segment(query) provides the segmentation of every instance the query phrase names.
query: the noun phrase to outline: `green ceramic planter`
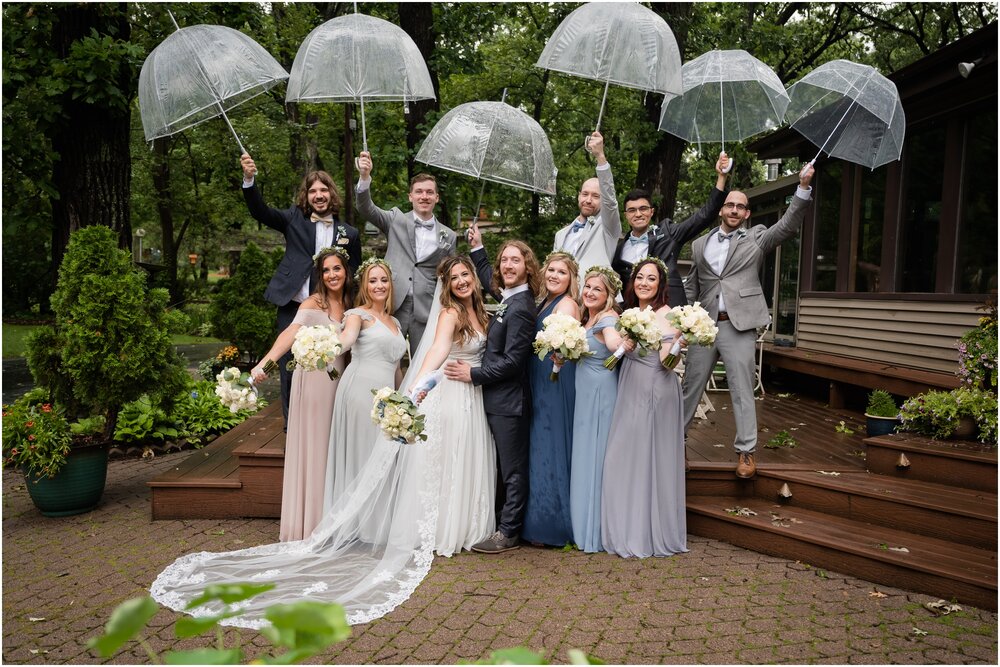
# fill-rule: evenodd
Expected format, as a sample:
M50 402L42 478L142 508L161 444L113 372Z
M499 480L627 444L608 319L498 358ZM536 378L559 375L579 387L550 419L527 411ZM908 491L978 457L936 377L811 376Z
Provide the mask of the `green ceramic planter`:
M94 446L71 450L66 465L53 477L37 477L25 473L28 492L34 503L43 515L51 517L68 516L88 512L97 506L103 493L106 481L108 457L108 449L104 446Z

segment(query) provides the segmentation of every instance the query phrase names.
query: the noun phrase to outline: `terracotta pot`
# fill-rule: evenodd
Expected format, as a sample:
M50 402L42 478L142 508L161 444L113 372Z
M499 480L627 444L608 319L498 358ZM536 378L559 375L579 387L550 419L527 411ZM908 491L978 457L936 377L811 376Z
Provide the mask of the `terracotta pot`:
M950 437L951 439L964 440L975 440L978 433L978 426L974 418L970 416L962 416L957 427Z

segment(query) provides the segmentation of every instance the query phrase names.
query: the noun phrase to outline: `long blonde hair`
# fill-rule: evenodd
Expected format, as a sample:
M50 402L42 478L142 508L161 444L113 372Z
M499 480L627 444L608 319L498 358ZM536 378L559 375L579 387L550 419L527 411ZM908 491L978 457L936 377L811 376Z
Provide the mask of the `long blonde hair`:
M358 299L360 308L367 308L375 302L371 297L368 286L368 278L370 273L374 268L379 267L385 270L389 280L387 297L384 309L385 314L391 314L394 301L392 274L389 264L383 260L374 261L370 260L361 269L358 281Z
M545 284L545 274L550 264L557 261L562 262L566 265L570 277L570 281L565 294L571 299L579 304L580 302L581 288L579 281L579 265L575 258L569 253L561 251L556 251L551 253L546 257L541 270L541 301L547 301L550 295Z
M440 301L443 309L454 309L458 315L458 320L453 339L456 342L465 343L477 334L467 309L453 295L450 288L451 271L457 265L461 265L468 269L473 277L474 285L472 296L472 311L481 328L485 330L488 322L488 318L483 301L482 287L474 266L470 258L466 256L450 256L443 259L437 267L437 276L442 282Z
M616 299L618 290L609 277L608 273L604 271L592 269L585 276L584 283L592 277L599 277L606 290L608 295L605 303L600 312L604 312L613 311L617 313L621 311ZM582 324L586 325L589 320L590 313L588 308L582 306Z

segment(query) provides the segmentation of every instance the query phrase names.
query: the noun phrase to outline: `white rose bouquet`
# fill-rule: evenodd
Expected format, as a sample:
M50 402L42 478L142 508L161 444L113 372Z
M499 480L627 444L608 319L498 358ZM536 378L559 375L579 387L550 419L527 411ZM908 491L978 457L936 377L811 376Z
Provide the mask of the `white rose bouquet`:
M306 371L325 370L332 381L339 377L339 373L334 367L335 360L342 352L342 347L336 329L332 326L301 326L296 335L291 350L295 359L296 366Z
M635 342L638 347L638 356L645 357L652 350L659 350L661 343L662 333L655 319L655 313L650 307L640 310L637 306L624 311L616 324L616 329ZM615 368L625 351L623 345L604 361L604 366L610 370Z
M241 372L237 367L228 367L216 376L217 382L215 392L222 404L234 413L244 410L256 412L259 407L258 393L247 373Z
M538 354L539 359L543 360L549 354L557 355L567 361L577 361L590 353L586 337L586 331L578 320L564 313L554 313L543 320L543 329L537 333L533 344L534 352ZM554 365L549 378L553 381L557 381L560 365Z
M377 390L372 390L374 397L371 415L372 420L380 429L386 438L403 444L412 444L418 440L427 440L427 436L424 432L425 426L424 422L425 416L419 412L413 401L408 397L388 387Z
M690 344L705 346L713 344L718 332L718 328L705 309L701 305L699 301L693 304L673 307L666 314L666 319L672 326L680 331L680 336ZM680 338L674 344L663 361L663 365L668 368L673 368L677 363L680 351Z

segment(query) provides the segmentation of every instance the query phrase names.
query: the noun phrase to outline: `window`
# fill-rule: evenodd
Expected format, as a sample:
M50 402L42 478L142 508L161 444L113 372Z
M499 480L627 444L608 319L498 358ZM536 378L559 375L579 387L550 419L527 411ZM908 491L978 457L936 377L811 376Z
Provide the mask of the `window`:
M819 291L837 291L837 261L840 220L841 185L845 163L840 161L824 163L822 169L817 170L817 193L818 217L816 230L815 275L814 290Z
M876 170L861 169L859 210L856 216L858 224L853 256L854 268L850 290L854 292L879 292L881 269L887 168L883 166Z
M997 184L998 176L996 151L997 143L997 111L993 109L970 117L965 135L965 146L962 194L958 236L956 282L956 293L986 294L997 290Z
M937 256L942 208L942 182L945 176L945 120L936 120L910 132L906 139L903 209L899 235L900 243L899 262L901 266L900 292L934 292L937 272ZM996 190L994 181L992 198L996 199Z

